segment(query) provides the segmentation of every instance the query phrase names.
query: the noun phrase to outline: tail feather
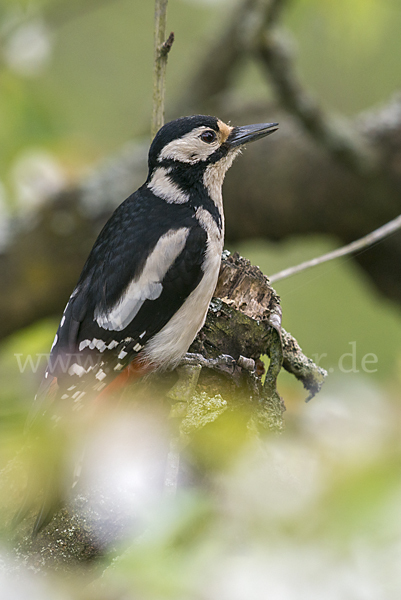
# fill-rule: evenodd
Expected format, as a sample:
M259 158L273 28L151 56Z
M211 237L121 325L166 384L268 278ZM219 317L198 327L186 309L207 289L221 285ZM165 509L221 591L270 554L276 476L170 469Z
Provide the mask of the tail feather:
M40 509L38 513L33 528L32 535L33 539L50 523L53 517L62 505L62 493L60 493L60 481L57 466L53 465L47 478ZM137 380L153 369L150 365L141 360L135 359L96 397L95 403L109 400L111 396L120 392L127 385ZM35 400L34 407L29 417L26 429L30 429L40 414L46 412L56 399L58 386L56 378L46 375L42 382ZM28 484L22 504L12 520L12 527L15 528L27 517L33 506L33 495L32 491L35 487L32 480ZM73 488L80 475L77 471L74 475L74 481Z
M62 503L61 498L57 496L55 497L54 493L49 493L48 489L44 497L39 511L36 518L33 528L32 533L32 537L35 538L41 530L47 526L51 521L53 517L56 513L61 507Z
M48 481L41 503L40 509L36 517L32 532L32 537L35 538L38 534L52 519L61 506L62 503L60 495L55 493L54 481ZM18 510L12 519L11 524L11 529L16 529L29 514L33 508L32 488L29 485L28 488L25 492L23 500Z
M147 363L142 360L138 357L131 362L117 377L110 382L107 386L96 398L96 402L101 402L107 399L112 395L120 391L126 386L134 382L154 369L150 363Z

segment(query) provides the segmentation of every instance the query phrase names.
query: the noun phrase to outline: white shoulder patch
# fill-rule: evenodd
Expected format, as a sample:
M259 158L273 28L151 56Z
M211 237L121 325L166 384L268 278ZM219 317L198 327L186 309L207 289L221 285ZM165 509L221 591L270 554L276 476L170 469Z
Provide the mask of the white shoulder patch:
M161 282L169 269L184 248L190 229L185 227L177 230L172 230L162 236L147 259L140 275L131 282L121 298L109 312L105 313L95 310L94 317L100 327L108 330L121 331L130 323L139 311L145 300L156 300L162 292L163 287Z
M168 176L169 170L159 166L154 172L150 182L146 185L154 194L169 203L183 204L189 201L189 195L182 191L179 186L174 183Z

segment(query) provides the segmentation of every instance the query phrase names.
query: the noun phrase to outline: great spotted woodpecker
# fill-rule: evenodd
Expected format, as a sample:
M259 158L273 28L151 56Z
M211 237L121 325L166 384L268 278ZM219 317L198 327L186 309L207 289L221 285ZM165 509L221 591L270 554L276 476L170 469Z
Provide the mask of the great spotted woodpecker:
M222 185L225 174L243 145L272 133L277 129L277 123L265 123L235 128L214 117L197 115L178 119L165 124L156 135L150 148L148 161L149 173L145 183L119 206L104 227L96 241L65 309L52 346L49 363L38 395L37 404L47 396L50 388L57 389L57 397L78 407L88 396L101 394L130 365L129 371L139 375L149 370L173 368L180 362L205 320L208 307L217 282L224 239L224 219L222 195Z

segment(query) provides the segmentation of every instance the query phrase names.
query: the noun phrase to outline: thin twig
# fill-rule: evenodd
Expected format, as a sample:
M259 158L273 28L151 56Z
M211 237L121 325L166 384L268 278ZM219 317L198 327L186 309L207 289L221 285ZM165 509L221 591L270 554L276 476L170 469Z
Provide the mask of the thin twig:
M155 0L155 21L154 44L154 61L153 84L153 105L151 131L152 140L157 132L164 123L164 111L165 79L168 55L174 41L174 34L171 32L167 40L165 38L168 0ZM177 488L178 482L180 459L180 454L177 442L173 433L167 457L164 486L165 494L169 496L175 496Z
M166 41L166 16L168 0L155 0L155 21L154 44L154 61L153 84L153 105L151 131L152 140L157 132L164 123L164 107L165 85L165 78L167 62L167 57L174 40L174 35L172 32Z
M347 245L321 256L302 263L296 266L285 269L269 277L270 282L272 283L328 261L351 254L362 249L366 249L378 241L383 239L401 228L401 214L398 217L363 237Z

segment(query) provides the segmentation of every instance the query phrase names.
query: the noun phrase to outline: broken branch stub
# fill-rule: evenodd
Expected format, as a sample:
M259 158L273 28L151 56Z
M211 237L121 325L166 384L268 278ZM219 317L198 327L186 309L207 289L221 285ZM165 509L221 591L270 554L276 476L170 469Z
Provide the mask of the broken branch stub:
M327 373L304 355L297 341L281 328L282 313L279 296L271 286L268 279L257 266L251 265L250 261L236 254L231 255L226 252L223 258L218 282L205 325L191 347L191 351L200 353L207 358L215 358L222 354L231 355L237 362L240 356L253 359L256 364L256 372L261 365L261 357L267 355L271 360L265 383L271 389L275 389L275 383L282 365L288 371L301 381L312 397L319 391Z

